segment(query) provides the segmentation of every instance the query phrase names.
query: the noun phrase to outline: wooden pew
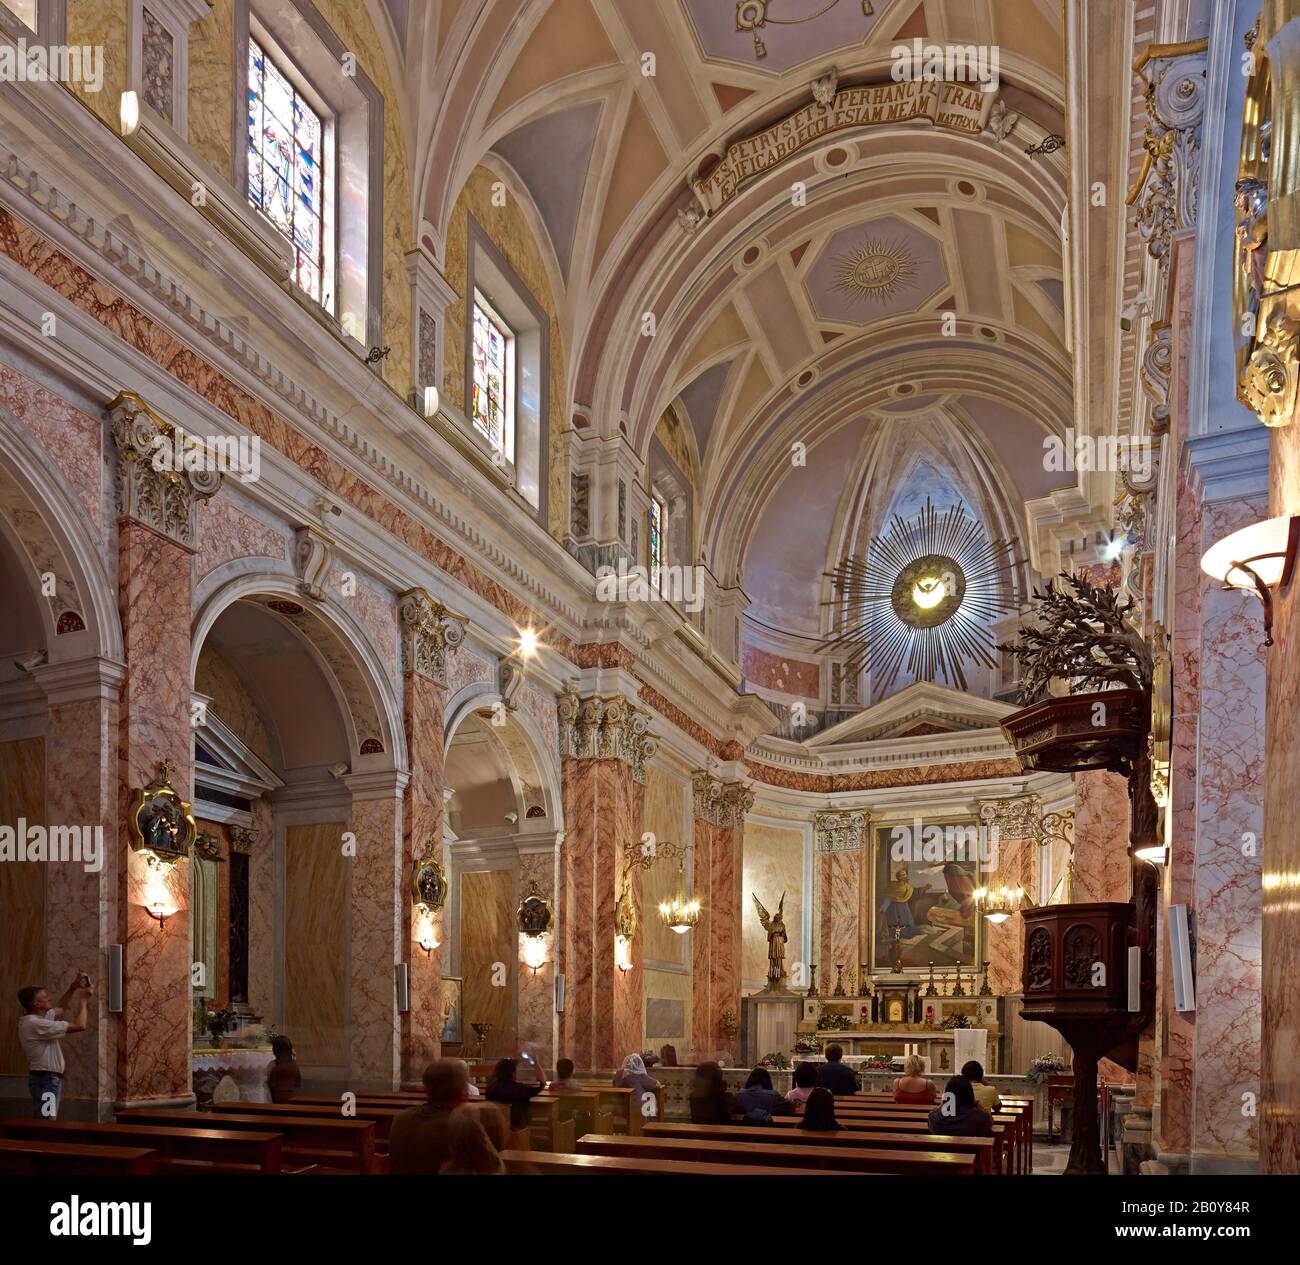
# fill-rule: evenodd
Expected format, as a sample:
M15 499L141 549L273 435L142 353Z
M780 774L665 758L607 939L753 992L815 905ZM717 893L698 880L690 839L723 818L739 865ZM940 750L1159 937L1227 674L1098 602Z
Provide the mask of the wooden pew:
M893 1111L847 1108L840 1112L837 1103L836 1118L842 1125L881 1129L897 1128L904 1131L927 1132L929 1108L911 1111L901 1109ZM1017 1119L1011 1116L997 1115L993 1117L994 1172L1009 1173L1017 1170L1017 1158L1020 1154Z
M1009 1162L1007 1171L1028 1173L1032 1167L1032 1107L1007 1101L993 1116L995 1127L1001 1125L1007 1133ZM861 1118L925 1119L932 1108L924 1105L897 1104L887 1100L863 1101L864 1095L856 1095L851 1098L847 1096L836 1100L836 1116L842 1121Z
M152 1175L156 1170L156 1153L151 1148L86 1144L19 1138L2 1138L0 1142L0 1174L13 1175L99 1176Z
M941 1151L974 1155L976 1173L994 1174L997 1144L994 1138L967 1138L932 1134L905 1126L866 1126L844 1125L839 1131L823 1132L803 1130L797 1118L774 1118L771 1126L734 1125L701 1125L675 1122L646 1124L645 1136L716 1138L742 1144L759 1141L796 1145L841 1145L917 1151Z
M62 1121L36 1121L29 1118L14 1118L0 1121L0 1137L94 1145L152 1148L157 1154L157 1172L180 1174L246 1173L279 1174L282 1170L282 1135L274 1132L241 1132L199 1128L189 1129L139 1124Z
M341 1102L326 1106L312 1106L294 1102L283 1104L231 1102L212 1104L211 1114L220 1119L229 1113L244 1115L260 1115L278 1119L283 1115L324 1120L362 1120L372 1122L375 1126L376 1141L386 1144L393 1120L407 1108L390 1106L375 1106L358 1102L348 1115L344 1115Z
M703 1162L687 1162L677 1159L667 1160L620 1156L545 1153L508 1150L500 1153L509 1173L534 1173L564 1175L649 1175L682 1176L736 1176L740 1173L747 1177L776 1176L791 1177L863 1175L858 1173L812 1168L792 1168L757 1165L738 1169L737 1165Z
M380 1170L375 1144L376 1126L373 1121L312 1116L278 1115L272 1120L267 1114L226 1112L216 1113L153 1109L130 1109L117 1112L117 1121L180 1128L265 1132L272 1131L283 1135L282 1159L289 1165L321 1166L327 1169L373 1174Z
M629 1088L618 1088L589 1081L583 1078L578 1078L586 1089L597 1094L601 1108L609 1110L613 1116L616 1132L621 1131L621 1125L630 1136L637 1136L642 1133L645 1120L640 1111L633 1106L634 1091ZM661 1097L658 1104L659 1113L662 1117L662 1102Z
M585 1133L615 1133L613 1112L607 1107L602 1107L598 1093L591 1091L570 1093L550 1095L559 1101L562 1116L574 1123L575 1137L580 1137Z
M578 1154L631 1156L654 1159L681 1159L693 1162L713 1162L740 1166L759 1165L834 1169L870 1173L899 1173L911 1175L961 1175L974 1173L975 1160L973 1154L953 1154L938 1150L910 1152L894 1149L836 1146L793 1146L786 1143L750 1142L739 1146L735 1142L644 1135L639 1137L588 1134L577 1142Z

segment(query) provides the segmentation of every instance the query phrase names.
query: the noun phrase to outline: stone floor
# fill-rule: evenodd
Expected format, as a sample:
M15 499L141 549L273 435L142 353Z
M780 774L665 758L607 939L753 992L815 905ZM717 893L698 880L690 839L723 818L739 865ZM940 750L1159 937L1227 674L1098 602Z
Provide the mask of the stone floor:
M1036 1138L1034 1143L1031 1175L1061 1175L1069 1161L1070 1142L1059 1142L1050 1143ZM1112 1150L1108 1155L1109 1170L1113 1175L1122 1172L1119 1156Z

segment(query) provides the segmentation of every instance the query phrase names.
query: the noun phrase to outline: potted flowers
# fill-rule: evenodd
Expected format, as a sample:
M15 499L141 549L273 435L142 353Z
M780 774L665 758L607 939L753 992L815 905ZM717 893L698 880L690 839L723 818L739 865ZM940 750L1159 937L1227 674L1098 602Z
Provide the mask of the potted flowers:
M220 1048L222 1044L225 1033L235 1028L237 1022L237 1018L233 1011L225 1008L217 1010L205 1008L203 1015L203 1024L209 1035L213 1048Z
M1034 1059L1030 1069L1025 1074L1027 1079L1040 1083L1048 1080L1053 1077L1063 1075L1068 1069L1065 1061L1061 1056L1054 1054L1039 1055Z
M774 1052L765 1055L760 1059L759 1066L783 1071L790 1069L790 1061L783 1052Z

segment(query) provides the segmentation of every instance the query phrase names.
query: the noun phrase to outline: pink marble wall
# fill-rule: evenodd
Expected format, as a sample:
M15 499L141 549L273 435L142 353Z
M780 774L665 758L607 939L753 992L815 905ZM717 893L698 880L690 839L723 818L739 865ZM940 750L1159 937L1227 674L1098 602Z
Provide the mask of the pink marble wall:
M813 699L820 698L820 664L815 661L804 661L746 646L742 656L742 670L751 683L782 693Z
M46 877L45 961L50 984L61 992L77 970L90 972L98 990L90 1005L89 1031L66 1043L64 1100L112 1101L117 1095L117 1018L107 1010L108 996L101 945L114 939L119 922L122 851L118 836L117 681L112 675L102 678L97 664L90 675L71 689L63 685L49 711L45 738L46 822L101 827L103 832L102 868L97 874L76 863L49 864ZM69 667L62 665L52 671L66 676Z
M1022 992L1022 969L1024 930L1023 921L1018 913L1004 922L996 925L984 920L982 929L983 939L982 955L988 962L989 986L996 995ZM985 878L993 886L1019 884L1032 899L1038 900L1039 869L1041 849L1035 839L1000 839L997 870Z
M709 900L711 911L709 926L710 958L710 1000L716 1051L725 1049L733 1061L740 1057L739 1034L728 1040L721 1031L721 1017L729 1011L739 1023L741 989L743 845L743 825L712 826Z
M0 365L0 403L31 431L45 452L61 471L97 530L103 529L103 484L102 445L104 430L101 422L82 413L66 401L7 365Z
M249 1004L254 1013L269 1019L274 1013L275 930L274 901L276 878L274 814L270 804L264 800L254 802L253 813L256 836L249 859Z
M123 521L119 529L119 608L127 669L121 692L119 821L125 822L134 790L157 778L161 759L170 758L177 768L172 783L188 799L192 792L193 738L190 722L190 554L134 522ZM119 1019L117 1091L121 1102L183 1097L190 1094L190 1027L189 862L180 862L166 880L167 893L179 912L161 925L144 911L149 887L148 865L136 852L127 852L125 825L119 843L125 857L120 931L124 932L126 992L125 1009Z
M819 885L819 933L818 988L823 995L829 995L835 987L837 964L843 964L846 990L856 984L859 965L866 960L863 924L865 920L865 848L850 852L818 853Z
M1129 855L1129 804L1127 781L1117 774L1097 771L1076 775L1074 901L1081 902L1129 901L1131 894L1131 863Z
M228 496L219 494L199 507L199 550L195 556L194 573L196 581L226 562L245 557L264 557L283 561L286 553L286 542L284 534L237 507Z
M403 831L402 904L405 933L401 951L410 971L410 1010L402 1016L402 1080L418 1080L426 1064L440 1055L443 1023L441 999L442 962L442 912L433 916L440 947L427 955L416 943L420 919L410 898L415 860L423 854L430 839L437 842L437 854L442 857L444 761L444 711L447 689L419 673L409 673L405 675L404 708L410 779L404 794Z
M352 583L345 583L349 574L343 567L331 567L327 585L331 598L346 608L366 628L390 678L395 680L398 672L399 648L396 600L392 592L374 587L358 574L350 572Z
M717 910L712 891L713 855L715 826L700 817L693 820L692 846L694 873L694 890L701 902L702 908L699 922L692 936L692 1048L691 1057L697 1061L709 1059L724 1046L724 1037L718 1025L721 1008L715 1008L713 1000L711 962L711 929Z
M395 995L395 966L405 945L406 919L400 915L407 905L399 899L402 864L401 797L395 789L373 798L359 799L354 788L350 830L356 835L356 856L351 860L350 887L351 932L350 951L350 1088L396 1088L399 1082L401 1038Z
M555 1047L555 1010L554 1006L555 946L561 929L555 921L552 931L542 937L546 952L546 962L535 973L524 964L522 949L524 937L520 936L517 1009L518 1037L520 1043L530 1043L538 1047L538 1056L544 1066L552 1067L558 1054ZM521 856L518 876L520 897L528 894L534 882L542 896L551 902L553 914L557 909L554 851L526 853Z

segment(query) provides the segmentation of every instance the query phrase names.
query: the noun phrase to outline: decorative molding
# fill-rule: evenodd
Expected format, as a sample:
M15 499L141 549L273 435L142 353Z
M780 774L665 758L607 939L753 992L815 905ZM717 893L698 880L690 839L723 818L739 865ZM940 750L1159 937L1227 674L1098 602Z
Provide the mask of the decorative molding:
M251 855L258 840L258 830L233 825L227 827L230 841L230 849L232 853Z
M1137 208L1138 230L1152 257L1166 264L1173 234L1195 228L1200 179L1200 132L1205 100L1207 43L1204 39L1181 44L1151 44L1134 65L1134 72L1144 80L1148 121L1143 141L1145 155L1139 175L1125 202Z
M334 552L334 543L328 535L310 526L305 526L295 530L295 568L298 574L300 594L320 603L326 599L325 586L333 560Z
M814 845L817 853L859 852L863 850L867 827L870 820L870 812L859 809L817 812L813 815Z
M743 782L724 782L706 770L696 770L691 774L693 818L723 829L742 827L748 812L752 809L755 797L751 787Z
M178 470L156 469L153 461L161 438L172 440L176 429L150 409L137 394L121 391L106 408L111 434L118 451L117 482L120 514L193 552L197 546L197 505L219 491L223 476L218 470Z
M983 826L997 830L999 838L1003 840L1039 839L1042 814L1042 796L1034 795L977 800L979 821Z
M466 617L453 613L443 604L431 598L424 588L413 588L401 594L398 603L403 671L424 676L440 685L447 685L447 651L454 653L463 642L468 622Z
M652 758L658 747L657 739L649 732L649 713L633 705L620 695L580 697L576 691L578 681L572 680L566 683L566 691L557 697L560 756L577 759L617 759L629 765L637 782L645 783L645 762Z

